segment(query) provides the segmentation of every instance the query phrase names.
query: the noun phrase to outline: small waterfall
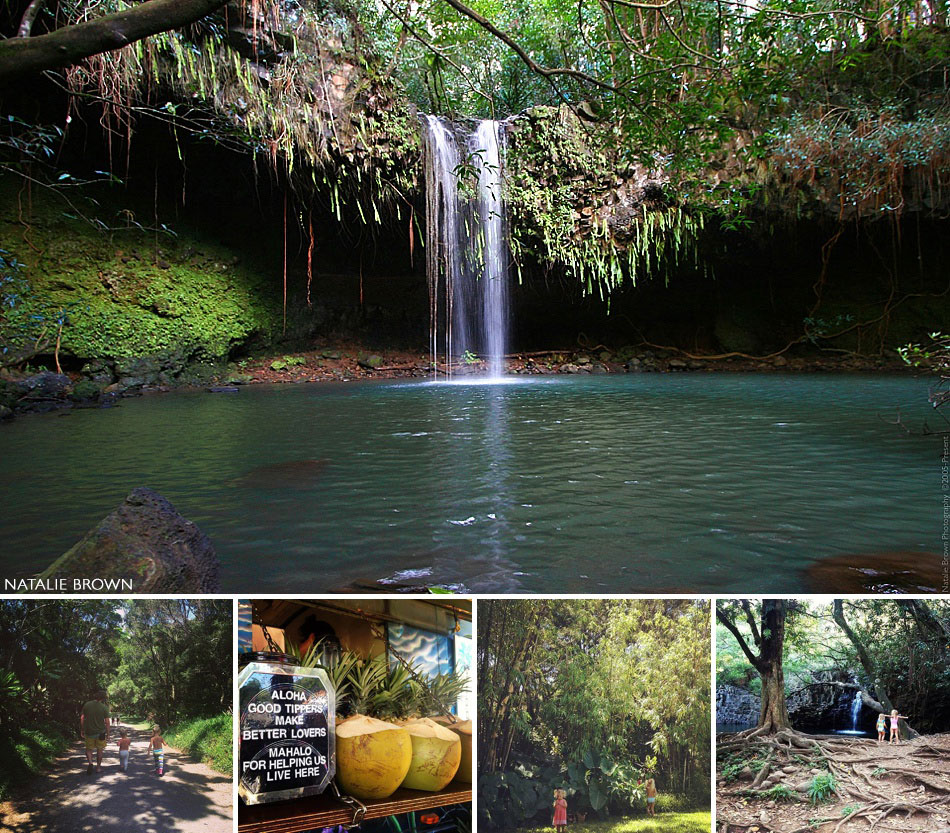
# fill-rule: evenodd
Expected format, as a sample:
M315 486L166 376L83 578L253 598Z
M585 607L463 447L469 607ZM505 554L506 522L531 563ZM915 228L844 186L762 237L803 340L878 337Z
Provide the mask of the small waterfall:
M454 354L453 337L460 338L463 344L468 343L467 330L469 316L463 301L456 310L454 290L461 285L462 262L459 236L460 228L460 210L456 172L460 163L458 148L454 136L448 126L436 116L426 115L427 128L425 136L426 156L426 230L427 234L426 259L430 306L430 356L437 378L439 353L443 351L448 362ZM440 343L439 324L440 320L439 297L440 275L444 275L445 296L444 300L445 318L444 346Z
M466 160L460 160L460 143L449 124L430 114L426 118L426 260L430 305L430 351L437 378L440 356L448 366L470 354L482 355L486 361L489 379L504 377L508 318L508 254L502 194L502 150L499 122L484 120L464 142ZM463 200L459 175L471 175L475 199Z
M484 267L481 276L481 295L483 304L482 323L483 349L487 359L489 378L498 378L504 375L508 317L507 265L502 195L501 153L498 122L483 119L468 143L478 172L478 211Z
M863 705L863 703L860 691L856 691L854 699L852 703L851 712L851 730L855 731L859 730L859 721Z

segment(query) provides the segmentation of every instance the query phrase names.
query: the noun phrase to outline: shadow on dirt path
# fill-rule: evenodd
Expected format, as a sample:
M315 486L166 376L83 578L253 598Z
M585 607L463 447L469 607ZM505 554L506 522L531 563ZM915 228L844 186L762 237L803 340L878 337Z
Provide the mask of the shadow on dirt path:
M110 729L109 743L104 753L101 772L88 775L84 747L81 742L74 742L66 754L55 761L51 768L13 799L0 805L0 833L198 833L232 833L232 778L222 774L166 746L164 777L156 776L148 744L149 733L123 724L132 741L128 772L121 770L117 744L119 728Z

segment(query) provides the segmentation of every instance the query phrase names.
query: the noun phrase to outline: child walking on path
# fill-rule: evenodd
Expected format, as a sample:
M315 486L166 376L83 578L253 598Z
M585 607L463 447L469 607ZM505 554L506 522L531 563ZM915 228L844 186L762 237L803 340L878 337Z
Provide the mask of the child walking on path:
M566 791L562 789L555 789L554 793L555 801L553 805L554 809L552 824L556 831L565 829L567 822L567 812Z
M890 743L900 743L899 732L899 719L909 719L908 716L900 715L896 709L892 709L890 716Z
M164 741L160 734L160 727L156 725L152 727L152 735L149 741L148 749L153 755L155 764L156 774L162 777L164 768Z
M645 786L646 793L647 811L648 815L652 816L656 816L655 808L658 792L656 788L654 778L647 779Z
M124 729L120 731L120 737L117 742L119 752L120 764L123 771L127 771L128 767L131 741L128 735L128 731Z
M883 712L878 715L876 727L878 735L878 742L883 742L885 738L886 726L886 716Z

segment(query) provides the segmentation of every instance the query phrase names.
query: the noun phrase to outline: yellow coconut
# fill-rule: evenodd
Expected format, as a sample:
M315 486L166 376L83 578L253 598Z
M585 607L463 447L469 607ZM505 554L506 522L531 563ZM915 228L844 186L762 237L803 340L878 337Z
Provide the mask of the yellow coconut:
M455 776L456 780L465 782L472 783L472 721L466 720L447 726L460 737L461 743L461 759L458 771Z
M399 787L409 769L413 754L413 748L409 732L402 727L363 715L356 715L336 724L336 778L343 791L359 799L380 799L388 797Z
M401 786L408 788L435 792L444 788L454 777L459 767L461 756L461 739L456 733L428 718L422 718L409 721L403 724L410 735L412 746L412 760L407 774Z
M455 776L455 780L472 784L472 724L470 720L458 721L451 717L445 716L431 718L436 722L448 728L460 736L462 744L460 766Z

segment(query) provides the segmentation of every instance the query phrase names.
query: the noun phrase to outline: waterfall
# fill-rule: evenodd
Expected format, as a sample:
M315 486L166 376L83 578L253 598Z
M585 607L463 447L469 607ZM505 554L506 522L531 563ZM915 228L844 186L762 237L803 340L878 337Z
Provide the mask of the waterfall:
M863 703L860 691L856 691L854 699L852 703L851 712L851 729L855 731L859 729L858 725Z
M504 237L504 219L503 215L501 158L498 122L484 119L470 139L469 144L478 174L478 214L482 240L483 262L481 295L483 303L482 325L483 347L488 363L489 378L498 378L504 375L507 334L508 305L506 247Z
M426 158L426 231L427 235L426 256L426 268L429 286L430 314L430 356L436 377L438 376L438 360L441 348L439 330L440 315L439 300L440 275L445 276L442 284L445 288L444 306L445 310L444 354L448 363L453 353L453 335L467 344L467 310L462 309L464 303L455 308L454 289L460 285L461 263L458 184L456 172L460 164L458 148L454 136L448 126L436 116L426 115L427 128L425 136Z
M437 378L440 355L448 367L471 354L483 356L490 380L504 376L507 342L508 296L507 280L508 264L502 193L502 155L499 122L484 120L464 142L466 159L460 159L460 144L451 126L433 115L426 116L426 261L430 306L430 354ZM462 199L467 180L460 189L459 177L471 177L474 200Z

